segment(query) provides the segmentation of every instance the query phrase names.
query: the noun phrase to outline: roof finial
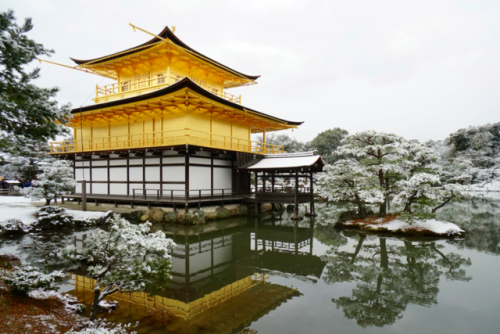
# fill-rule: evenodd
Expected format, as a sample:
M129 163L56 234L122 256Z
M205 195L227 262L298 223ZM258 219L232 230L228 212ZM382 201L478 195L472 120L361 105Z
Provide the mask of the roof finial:
M176 28L177 27L173 26L171 28L172 33L175 33Z

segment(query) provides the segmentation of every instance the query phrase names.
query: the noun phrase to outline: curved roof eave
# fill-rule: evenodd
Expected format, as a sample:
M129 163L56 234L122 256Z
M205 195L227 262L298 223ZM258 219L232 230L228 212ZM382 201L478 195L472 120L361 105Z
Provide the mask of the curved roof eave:
M162 31L158 36L171 40L175 44L192 52L201 57L208 59L220 68L226 70L228 69L238 74L251 80L259 79L260 75L255 76L247 75L232 69L208 57L193 49L180 40L167 26ZM86 60L81 60L69 57L78 65L82 65L89 62L93 62L95 64L131 54L135 52L135 49L155 43L161 41L161 40L156 37L144 43L134 47L110 55L92 59ZM105 57L109 57L100 61L97 60ZM127 50L131 50L130 52L126 52ZM114 57L110 57L110 56L117 55Z
M283 122L294 126L298 126L304 123L303 121L291 121L285 120L260 112L226 100L202 88L187 77L186 77L176 83L161 89L148 93L132 97L106 102L73 109L71 111L72 114L117 106L130 103L138 102L169 94L184 88L188 88L201 95L214 101L239 110L242 111L248 111L257 115L280 122Z

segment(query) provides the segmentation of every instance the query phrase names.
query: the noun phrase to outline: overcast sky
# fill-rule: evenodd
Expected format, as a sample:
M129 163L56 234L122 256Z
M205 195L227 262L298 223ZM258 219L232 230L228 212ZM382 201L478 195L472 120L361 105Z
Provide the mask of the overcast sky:
M157 34L166 26L176 26L176 35L190 47L238 71L252 75L262 75L257 85L229 90L242 96L243 105L285 119L306 121L303 125L291 134L301 141L311 140L320 132L338 126L352 133L370 129L398 134L408 139L438 140L461 128L500 121L500 1L419 0L371 1L300 0L194 1L133 1L3 0L0 4L2 10L13 8L19 22L25 17L32 17L35 27L29 36L57 53L50 60L72 65L68 57L87 59L107 55L147 41L150 37L129 27L129 22ZM42 63L42 77L38 81L39 86L60 86L58 101L78 106L92 102L87 98L94 93L94 85L106 83L100 77Z

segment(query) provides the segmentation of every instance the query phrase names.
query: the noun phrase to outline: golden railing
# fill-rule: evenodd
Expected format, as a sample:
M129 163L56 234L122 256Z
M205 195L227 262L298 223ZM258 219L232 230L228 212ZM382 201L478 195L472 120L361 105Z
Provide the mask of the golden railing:
M89 139L53 142L50 142L51 154L57 154L79 152L90 152L97 151L142 148L184 145L186 144L211 148L261 154L277 154L284 153L284 147L275 145L267 144L261 142L219 135L193 130L186 129L184 130L168 131L105 137Z
M168 86L181 80L184 77L168 72L154 74L154 77L147 77L100 86L96 85L94 101L101 102L101 99L121 95L125 97L131 93L136 93L142 90L148 91L152 89L156 89ZM193 81L206 90L231 102L241 104L241 95L237 96L206 85L205 81L198 80L194 77Z

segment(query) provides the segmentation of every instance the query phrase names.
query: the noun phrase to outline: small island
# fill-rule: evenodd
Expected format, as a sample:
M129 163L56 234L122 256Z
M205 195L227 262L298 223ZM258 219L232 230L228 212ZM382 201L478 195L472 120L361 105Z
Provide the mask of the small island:
M337 225L342 227L359 228L365 231L426 236L450 236L463 235L465 231L451 222L446 222L436 219L436 212L454 199L469 197L469 187L463 184L464 180L460 178L461 169L454 166L437 169L435 162L441 158L436 151L424 144L406 140L398 135L371 131L366 131L345 137L335 154L340 158L332 164L325 167L325 172L318 177L319 195L328 202L347 203L355 206L356 210L342 213ZM396 206L396 213L388 213L389 202ZM373 213L372 208L379 211Z

